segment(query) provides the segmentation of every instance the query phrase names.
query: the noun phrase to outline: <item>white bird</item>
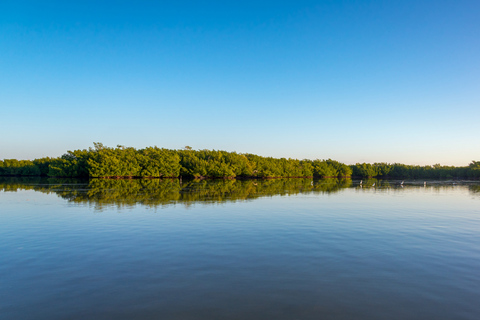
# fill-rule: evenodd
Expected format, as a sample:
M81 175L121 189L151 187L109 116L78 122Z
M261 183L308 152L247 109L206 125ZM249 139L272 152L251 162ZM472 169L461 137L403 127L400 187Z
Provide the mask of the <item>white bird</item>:
M375 185L375 183L373 183L372 187L376 186Z
M403 181L399 184L403 186L404 182L405 181Z
M311 186L313 186L313 181L311 181Z
M424 188L426 185L426 180L424 183Z
M362 185L363 181L362 179L359 184Z

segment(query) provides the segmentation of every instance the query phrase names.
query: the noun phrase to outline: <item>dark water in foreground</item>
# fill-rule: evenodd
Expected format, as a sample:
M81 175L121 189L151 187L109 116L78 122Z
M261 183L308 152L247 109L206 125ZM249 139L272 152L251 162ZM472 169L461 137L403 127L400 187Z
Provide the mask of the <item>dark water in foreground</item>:
M290 180L187 182L150 180L134 181L91 181L2 179L0 183L0 319L419 319L480 319L480 187L478 182L430 181L405 181L404 188L396 181L364 181L361 189L357 181L345 180Z

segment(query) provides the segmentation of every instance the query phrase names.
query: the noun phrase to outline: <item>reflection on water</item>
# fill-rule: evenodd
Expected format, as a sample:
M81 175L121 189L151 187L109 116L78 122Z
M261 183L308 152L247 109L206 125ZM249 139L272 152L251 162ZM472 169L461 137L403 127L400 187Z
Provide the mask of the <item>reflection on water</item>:
M195 202L213 203L254 199L262 197L293 195L302 193L321 194L337 193L349 188L354 188L361 192L378 192L399 191L424 188L438 190L464 186L468 188L472 194L480 194L480 185L478 181L394 181L374 179L359 180L343 179L278 179L256 180L191 180L183 181L176 179L95 179L89 180L30 178L0 178L0 190L11 192L19 190L33 190L45 193L53 193L68 201L75 203L92 205L99 209L107 205L130 206L140 204L152 207L181 203L187 206Z
M184 181L174 180L94 180L0 179L0 316L1 320L32 319L250 319L336 319L393 319L478 320L480 313L480 205L479 181L403 181L364 180L318 180L304 179Z

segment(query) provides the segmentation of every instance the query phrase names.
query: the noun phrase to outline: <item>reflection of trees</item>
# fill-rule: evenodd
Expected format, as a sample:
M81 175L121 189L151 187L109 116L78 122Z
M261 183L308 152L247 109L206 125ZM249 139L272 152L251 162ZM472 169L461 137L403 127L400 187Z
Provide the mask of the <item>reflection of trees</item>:
M470 185L469 187L469 191L472 193L476 194L480 194L480 185Z
M195 180L187 181L181 184L178 179L166 180L151 179L133 180L91 180L86 191L68 198L72 202L86 202L101 205L112 204L128 206L138 204L150 206L164 205L174 203L183 203L187 205L197 202L206 202L213 203L253 199L261 197L280 195L290 195L305 192L335 192L350 185L347 180L332 179L316 181L312 187L312 179L281 179L259 180Z
M313 184L313 190L314 192L325 193L331 193L336 192L342 189L351 187L352 185L352 180L350 179L339 179L333 178L331 179L325 179L315 180Z
M18 190L32 190L47 193L55 193L59 194L63 191L67 193L84 190L88 185L89 180L75 179L63 179L40 177L0 177L0 191L9 192L15 192Z
M232 201L253 199L261 197L280 195L290 195L307 192L324 193L336 192L351 185L351 179L322 179L318 180L306 179L278 179L256 180L192 180L181 182L177 179L97 179L89 180L25 178L0 179L0 190L7 191L15 191L19 189L40 191L46 193L54 193L70 202L90 204L100 207L107 205L132 206L138 204L150 206L164 205L174 203L183 203L187 205L196 202L207 202L214 203L226 201Z
M179 195L181 188L178 179L171 179L161 180L157 179L123 180L95 179L90 181L86 192L80 194L70 201L81 203L88 203L101 206L114 204L121 206L133 206L137 204L141 204L149 206L153 206L171 203L179 199Z
M122 206L133 206L139 204L153 207L176 203L181 203L188 205L198 202L213 203L254 199L264 197L291 195L302 193L334 193L346 188L360 188L358 180L353 183L351 179L278 179L256 180L190 180L182 182L177 179L122 179L118 180L106 179L80 180L70 179L24 178L0 178L0 191L10 192L19 190L33 190L45 193L53 193L68 201L81 204L88 204L100 208L111 205ZM400 181L394 181L371 179L363 180L363 191L373 190L372 186L375 182L375 190L385 190L389 189L402 190L417 188L423 188L423 181L416 181L405 182L404 188L400 186ZM453 182L429 181L428 188L438 189L453 188ZM480 185L476 183L471 183L467 186L472 193L480 194Z

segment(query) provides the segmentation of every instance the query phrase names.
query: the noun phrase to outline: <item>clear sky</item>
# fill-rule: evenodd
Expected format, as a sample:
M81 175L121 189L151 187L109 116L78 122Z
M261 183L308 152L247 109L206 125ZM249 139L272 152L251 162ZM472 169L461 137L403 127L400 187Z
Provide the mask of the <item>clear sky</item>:
M369 1L36 1L4 0L0 2L0 158L32 159L44 156L59 156L68 150L88 148L98 141L110 146L123 145L141 148L155 145L176 150L188 145L196 149L216 149L278 157L333 159L350 164L358 162L399 162L409 164L467 165L471 160L480 160L480 1L407 0Z

